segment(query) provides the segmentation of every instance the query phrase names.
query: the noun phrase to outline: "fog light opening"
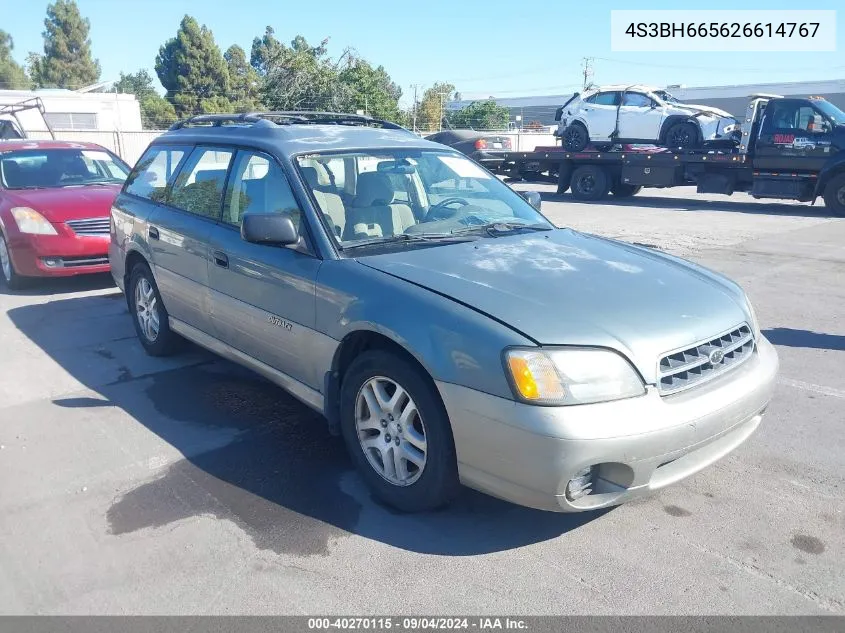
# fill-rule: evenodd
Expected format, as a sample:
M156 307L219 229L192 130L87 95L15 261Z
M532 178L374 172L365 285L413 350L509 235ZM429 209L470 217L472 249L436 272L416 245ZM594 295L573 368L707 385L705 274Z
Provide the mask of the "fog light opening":
M581 470L568 482L565 493L567 500L574 501L592 493L593 477L593 467L591 466Z
M42 259L42 261L45 266L49 268L57 268L63 266L63 260L60 258L47 257Z

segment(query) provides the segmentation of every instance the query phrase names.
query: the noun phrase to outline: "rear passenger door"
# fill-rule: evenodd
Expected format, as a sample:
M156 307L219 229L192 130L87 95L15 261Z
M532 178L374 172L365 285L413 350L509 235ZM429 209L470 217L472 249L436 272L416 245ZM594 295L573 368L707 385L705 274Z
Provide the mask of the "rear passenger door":
M321 377L314 369L310 353L316 321L315 298L315 283L321 260L309 252L272 245L250 243L240 237L240 224L245 213L277 213L290 215L301 234L305 233L303 214L280 165L269 155L256 151L240 150L235 158L226 192L221 223L211 231L209 274L211 312L217 337L225 343L318 391L322 391Z
M209 238L212 229L220 218L224 187L228 168L234 152L228 148L197 146L185 160L165 196L165 205L156 210L149 221L148 237L153 253L156 280L166 308L170 316L206 333L212 332L208 291Z
M616 127L617 106L620 98L620 92L616 91L598 93L587 98L582 107L583 116L587 124L589 134L591 139L608 139Z

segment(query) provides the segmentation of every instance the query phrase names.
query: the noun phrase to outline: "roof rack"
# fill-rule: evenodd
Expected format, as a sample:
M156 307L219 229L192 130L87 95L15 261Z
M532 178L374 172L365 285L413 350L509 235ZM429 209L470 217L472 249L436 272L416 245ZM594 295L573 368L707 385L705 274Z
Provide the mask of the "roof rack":
M215 114L197 115L173 124L168 130L176 130L191 126L204 126L219 127L225 125L237 125L254 124L265 121L269 124L283 125L302 124L369 126L387 129L406 130L401 126L395 123L362 115L343 113L311 111L269 111L265 112L251 112L236 114Z
M53 129L45 115L45 109L42 101L40 97L33 97L19 102L0 106L0 116L5 115L9 115L13 117L23 135L23 138L27 138L26 132L18 116L18 113L24 111L32 109L37 109L41 116L52 139L55 140L55 134Z

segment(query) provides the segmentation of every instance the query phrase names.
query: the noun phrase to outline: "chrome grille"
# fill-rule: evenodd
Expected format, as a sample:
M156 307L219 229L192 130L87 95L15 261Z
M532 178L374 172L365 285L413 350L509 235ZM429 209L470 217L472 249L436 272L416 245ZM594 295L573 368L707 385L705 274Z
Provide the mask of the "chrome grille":
M109 217L104 217L100 218L93 218L69 221L65 224L78 235L87 236L108 236L110 233L110 221Z
M754 347L754 339L750 326L743 324L714 338L682 350L665 355L660 360L658 368L658 389L662 396L686 389L706 381L734 368L750 357Z

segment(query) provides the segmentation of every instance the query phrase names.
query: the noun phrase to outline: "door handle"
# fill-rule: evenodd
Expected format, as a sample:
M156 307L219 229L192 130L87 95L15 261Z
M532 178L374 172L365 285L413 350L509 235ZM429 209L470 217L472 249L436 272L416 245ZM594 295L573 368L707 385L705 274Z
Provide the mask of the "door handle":
M150 226L148 230L148 234L150 239L154 240L158 240L159 238L159 231L156 227L152 226Z
M229 260L227 255L221 251L214 251L212 254L216 264L217 265L223 268L228 268L229 264Z

